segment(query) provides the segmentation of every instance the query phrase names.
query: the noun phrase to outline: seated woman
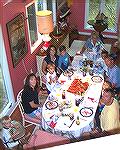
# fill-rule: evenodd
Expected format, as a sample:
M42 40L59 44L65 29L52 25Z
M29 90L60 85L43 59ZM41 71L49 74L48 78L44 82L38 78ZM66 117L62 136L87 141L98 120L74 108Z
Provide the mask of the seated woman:
M32 73L28 75L25 82L24 88L22 94L22 103L25 113L29 116L33 118L38 118L36 119L41 120L41 104L39 102L38 96L39 94L37 90L37 81L36 76Z
M94 30L91 34L91 36L85 43L80 53L81 54L85 53L84 54L88 57L88 59L95 61L99 58L100 58L101 50L103 44L99 37L99 34L95 31Z
M58 62L58 67L63 71L64 71L69 68L67 67L72 64L71 63L71 62L69 54L66 52L66 47L63 45L62 44L59 48L60 54Z
M57 51L55 46L51 45L48 49L47 51L47 55L44 59L42 63L42 71L44 74L45 76L47 73L47 64L52 63L56 64L55 65L55 70L57 70L58 64L59 55L58 57L57 52Z

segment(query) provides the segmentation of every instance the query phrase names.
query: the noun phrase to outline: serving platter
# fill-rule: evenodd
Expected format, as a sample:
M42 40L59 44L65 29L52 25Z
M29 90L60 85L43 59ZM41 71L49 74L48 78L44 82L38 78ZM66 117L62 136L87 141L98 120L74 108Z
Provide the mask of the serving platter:
M74 79L67 91L74 94L80 95L84 93L86 93L84 92L88 89L89 83L87 82L82 82L82 80L80 79Z
M57 108L58 107L58 103L55 101L48 101L45 105L47 109L51 110Z
M101 83L103 79L101 78L103 77L98 76L94 76L90 79L94 82L97 83Z
M71 71L66 70L63 74L64 76L69 77L73 75L74 73Z
M93 112L92 108L86 107L83 108L79 110L81 111L79 111L80 113L83 117L90 117L93 113Z

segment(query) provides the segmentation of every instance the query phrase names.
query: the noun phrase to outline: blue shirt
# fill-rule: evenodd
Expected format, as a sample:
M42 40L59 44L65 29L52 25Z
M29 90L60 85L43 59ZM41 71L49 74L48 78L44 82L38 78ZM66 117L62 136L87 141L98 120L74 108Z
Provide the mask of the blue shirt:
M111 83L116 85L116 88L120 87L120 68L119 67L115 65L113 68L108 68L108 74L109 80Z
M69 57L68 53L64 53L66 54L64 56L60 55L59 58L58 63L58 67L62 69L62 70L66 70L68 68L69 64Z
M85 45L86 49L89 49L86 51L85 52L86 54L89 59L95 61L99 58L100 58L100 52L101 54L100 50L102 46L103 45L101 40L99 38L94 46L92 39L90 38L86 41ZM92 51L94 54L88 52L90 51L88 50Z

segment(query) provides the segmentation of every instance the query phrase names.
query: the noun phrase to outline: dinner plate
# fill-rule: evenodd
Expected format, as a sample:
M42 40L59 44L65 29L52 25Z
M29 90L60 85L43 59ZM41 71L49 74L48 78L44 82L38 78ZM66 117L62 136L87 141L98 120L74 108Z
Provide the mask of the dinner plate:
M93 114L93 110L92 109L88 107L85 107L80 110L80 114L84 117L89 117Z
M47 109L51 110L57 108L58 107L58 103L55 101L48 101L45 105Z
M62 74L67 77L69 76L72 76L74 73L71 71L67 71L67 70Z
M101 78L103 77L98 76L94 76L90 79L94 82L97 83L101 83L103 79Z

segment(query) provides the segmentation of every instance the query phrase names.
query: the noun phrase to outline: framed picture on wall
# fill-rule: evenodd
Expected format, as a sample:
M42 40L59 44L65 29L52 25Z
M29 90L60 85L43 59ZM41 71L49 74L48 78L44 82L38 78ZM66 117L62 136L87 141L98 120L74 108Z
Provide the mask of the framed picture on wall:
M27 45L25 33L25 20L24 13L20 13L19 15L14 18L14 19L9 22L8 22L6 26L7 26L8 37L10 46L11 53L13 65L13 67L17 67L16 66L26 54L28 50L27 49Z

